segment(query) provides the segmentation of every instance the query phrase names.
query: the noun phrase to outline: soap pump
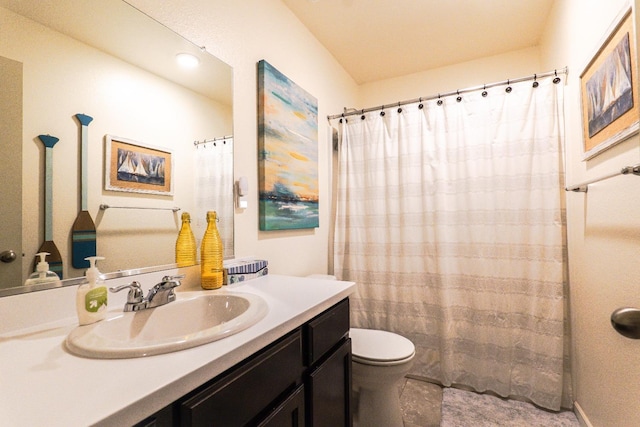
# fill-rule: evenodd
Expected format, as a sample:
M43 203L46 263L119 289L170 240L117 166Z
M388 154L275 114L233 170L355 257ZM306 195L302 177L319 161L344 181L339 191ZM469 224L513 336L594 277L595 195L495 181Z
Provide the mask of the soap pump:
M96 266L96 261L105 259L104 257L93 256L84 258L89 261L90 267L86 271L86 278L88 283L83 283L78 287L76 299L76 308L80 325L87 325L102 320L106 317L108 295L106 286Z
M61 282L59 276L53 272L49 270L49 264L46 260L46 256L50 254L47 252L40 252L35 255L40 257L40 260L37 264L35 273L34 271L25 282L25 286L37 285L45 283L55 283L56 286L61 286Z

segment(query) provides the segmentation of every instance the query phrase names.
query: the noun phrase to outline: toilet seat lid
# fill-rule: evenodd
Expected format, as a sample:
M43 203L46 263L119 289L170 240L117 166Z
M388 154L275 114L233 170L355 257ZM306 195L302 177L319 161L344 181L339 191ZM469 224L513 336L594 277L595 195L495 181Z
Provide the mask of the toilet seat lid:
M382 364L387 363L391 364L412 359L415 353L415 346L410 340L400 335L386 331L369 329L351 328L349 334L352 340L352 356L353 360L363 363L372 362L376 364Z

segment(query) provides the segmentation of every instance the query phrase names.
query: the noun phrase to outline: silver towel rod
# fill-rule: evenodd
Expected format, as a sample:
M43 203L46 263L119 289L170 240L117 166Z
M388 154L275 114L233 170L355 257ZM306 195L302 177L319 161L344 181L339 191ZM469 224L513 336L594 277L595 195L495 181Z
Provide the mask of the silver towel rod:
M640 177L640 163L637 164L632 166L627 166L621 169L620 171L613 173L594 179L572 186L564 188L566 191L581 192L588 192L588 185L597 182L614 177L619 175L623 175L632 174Z
M113 209L136 209L157 210L170 210L174 212L181 210L179 207L164 208L156 207L147 207L125 206L115 206L104 204L99 205L100 210Z

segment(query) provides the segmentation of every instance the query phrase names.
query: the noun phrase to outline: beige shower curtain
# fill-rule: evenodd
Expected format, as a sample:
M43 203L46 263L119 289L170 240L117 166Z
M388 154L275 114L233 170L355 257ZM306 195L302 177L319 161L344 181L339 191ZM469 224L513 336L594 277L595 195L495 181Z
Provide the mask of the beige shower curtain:
M350 117L340 125L338 189L334 247L334 271L340 279L357 281L357 292L352 301L352 325L395 331L411 339L418 350L412 373L448 385L465 385L481 392L490 390L502 396L520 396L552 411L571 406L566 301L563 190L563 85L544 78L535 89L530 81L511 85L508 93L504 86L466 94L458 101L456 96L435 100L403 106L400 114L395 109Z

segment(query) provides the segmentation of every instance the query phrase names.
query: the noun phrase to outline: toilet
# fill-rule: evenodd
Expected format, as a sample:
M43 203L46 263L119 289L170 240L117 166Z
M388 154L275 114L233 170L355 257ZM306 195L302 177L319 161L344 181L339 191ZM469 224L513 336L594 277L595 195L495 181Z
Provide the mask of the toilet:
M380 427L397 427L403 425L402 411L400 406L398 384L410 370L415 353L415 346L410 340L400 335L388 331L358 328L350 328L349 333L352 345L352 379L354 426L367 427L371 426ZM335 276L315 274L307 277L321 279L336 280Z

